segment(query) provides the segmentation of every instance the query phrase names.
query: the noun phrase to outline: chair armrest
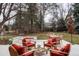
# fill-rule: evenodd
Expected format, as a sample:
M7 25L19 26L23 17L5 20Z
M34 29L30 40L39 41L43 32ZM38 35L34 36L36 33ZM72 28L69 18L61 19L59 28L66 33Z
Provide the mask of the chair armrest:
M34 55L34 51L29 51L24 53L20 56L33 56Z
M53 50L53 51L63 54L68 55L68 53L67 52L63 52L58 50Z
M50 51L50 55L53 56L64 56L64 54L62 54L56 51Z
M42 42L45 44L48 42L46 41Z
M32 41L30 42L36 44L36 41Z
M49 42L52 44L56 44L58 42Z
M52 52L51 55L52 53L56 56L63 56L65 55L57 52Z

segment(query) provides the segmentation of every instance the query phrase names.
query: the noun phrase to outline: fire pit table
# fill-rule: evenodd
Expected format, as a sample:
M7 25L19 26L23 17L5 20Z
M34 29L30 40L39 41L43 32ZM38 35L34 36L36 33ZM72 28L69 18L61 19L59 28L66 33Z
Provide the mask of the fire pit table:
M37 47L32 49L33 51L34 49L34 56L49 56L51 54L47 53L51 51L45 48L41 47L41 45L37 45Z

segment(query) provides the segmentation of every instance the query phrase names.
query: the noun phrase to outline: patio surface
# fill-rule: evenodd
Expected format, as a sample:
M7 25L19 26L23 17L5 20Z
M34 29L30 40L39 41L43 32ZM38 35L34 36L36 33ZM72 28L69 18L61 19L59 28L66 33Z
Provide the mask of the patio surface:
M0 56L11 56L9 54L9 50L8 49L10 45L0 45ZM72 45L71 48L69 56L79 56L79 52L76 51L79 51L79 45ZM38 45L42 45L40 46L43 47L43 41L47 41L45 40L36 40L36 46ZM63 40L61 42L61 46L66 45L64 44L71 43Z

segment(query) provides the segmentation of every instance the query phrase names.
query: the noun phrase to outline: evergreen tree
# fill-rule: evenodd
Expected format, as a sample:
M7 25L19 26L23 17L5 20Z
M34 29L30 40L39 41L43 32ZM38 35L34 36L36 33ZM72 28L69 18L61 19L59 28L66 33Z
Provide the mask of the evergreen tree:
M73 14L74 12L75 23L79 23L79 3L75 3L73 6L74 7Z

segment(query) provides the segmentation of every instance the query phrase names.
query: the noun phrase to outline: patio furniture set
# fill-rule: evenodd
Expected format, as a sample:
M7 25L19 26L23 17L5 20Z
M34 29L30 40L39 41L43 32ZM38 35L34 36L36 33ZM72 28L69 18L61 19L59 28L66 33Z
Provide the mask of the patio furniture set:
M51 35L53 36L49 36L48 40L43 42L43 47L40 47L42 46L38 44L36 47L36 43L38 42L32 40L35 38L29 36L25 36L21 41L22 41L22 45L20 42L21 45L15 44L14 43L10 45L9 50L11 56L68 56L70 51L71 45L70 44L66 44L66 45L62 47L60 45L62 44L60 43L62 38L59 36L55 36Z

